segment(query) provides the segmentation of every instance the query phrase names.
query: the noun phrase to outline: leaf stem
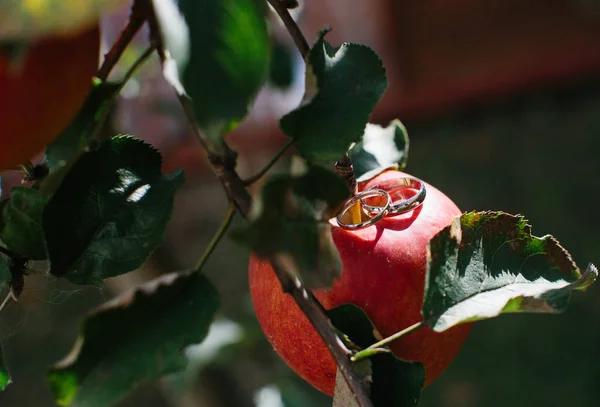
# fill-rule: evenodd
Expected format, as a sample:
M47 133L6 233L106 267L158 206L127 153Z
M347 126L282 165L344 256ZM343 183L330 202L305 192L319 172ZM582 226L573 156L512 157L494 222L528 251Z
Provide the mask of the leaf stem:
M306 39L298 26L288 11L288 7L284 1L280 0L267 0L279 16L290 34L297 48L305 60L310 50L310 47Z
M122 80L119 83L119 90L121 90L124 86L141 67L148 59L156 49L156 45L151 44L136 60L126 73Z
M378 342L359 352L352 356L351 361L355 363L367 358L374 354L373 350L377 349L382 348L387 345L396 340L406 336L419 330L427 326L426 321L420 321L407 328L392 335Z
M11 290L9 289L7 294L4 300L3 301L0 306L0 312L2 312L4 308L5 308L8 303L8 302L13 296Z
M256 174L243 181L246 186L250 186L257 181L268 172L287 150L291 146L295 143L295 139L291 139L285 144L269 162L269 163Z
M148 59L156 49L156 45L150 45L138 58L125 74L122 80L118 83L118 87L112 99L108 103L97 120L92 131L89 136L89 141L97 138L113 107L121 91L127 83Z
M228 209L227 213L221 225L213 237L211 241L205 250L202 256L196 264L195 267L195 271L199 272L206 262L217 246L221 239L227 231L233 219L236 212L236 208L235 205L230 203Z

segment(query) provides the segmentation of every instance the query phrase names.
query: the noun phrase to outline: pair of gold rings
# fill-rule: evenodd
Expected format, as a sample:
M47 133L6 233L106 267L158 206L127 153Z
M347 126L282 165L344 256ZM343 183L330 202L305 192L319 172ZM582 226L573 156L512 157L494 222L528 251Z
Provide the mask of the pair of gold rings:
M408 212L420 206L423 202L426 196L426 189L423 181L412 177L401 178L384 181L358 193L348 200L337 217L338 224L343 228L348 229L361 229L372 225L387 216L393 216ZM344 216L357 202L360 202L362 212L367 216L367 219L358 223L346 223L342 220ZM416 194L404 199L402 192L407 189L417 190ZM372 205L366 203L373 198L379 198L379 201L383 201L384 205Z

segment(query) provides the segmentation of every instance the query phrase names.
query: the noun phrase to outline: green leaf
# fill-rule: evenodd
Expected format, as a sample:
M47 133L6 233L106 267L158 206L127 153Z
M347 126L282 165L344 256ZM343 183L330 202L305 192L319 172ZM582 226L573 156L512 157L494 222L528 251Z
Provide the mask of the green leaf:
M176 3L171 0L153 0L163 39L170 57L164 64L164 75L180 94L187 94L193 101L197 121L206 134L214 140L218 140L226 132L231 131L248 112L248 107L266 79L268 73L270 46L265 17L266 3L262 0L180 0Z
M79 0L37 0L33 1L0 1L0 39L18 39L34 38L57 33L71 33L96 23L101 14L114 10L119 6L128 2L124 0Z
M354 170L357 181L362 182L373 178L377 175L386 170L392 168L401 170L405 168L408 157L409 145L409 141L406 129L402 123L396 119L385 128L375 124L367 124L366 128L361 141L353 145L349 151L349 155L354 164Z
M294 79L295 63L293 52L297 52L289 47L281 43L275 42L272 48L272 55L269 73L269 83L278 88L285 89L289 88L292 84Z
M135 269L140 266L158 245L162 243L167 223L171 216L174 193L184 184L184 176L180 170L168 175L161 174L162 156L151 146L130 136L119 136L103 143L97 150L83 154L65 177L61 185L46 206L43 216L43 224L51 266L50 272L57 277L65 277L75 284L100 284L104 279L122 274Z
M6 388L12 381L9 373L5 366L3 355L2 347L0 345L0 391L2 391L6 389Z
M599 271L591 264L582 276L566 250L560 246L557 240L549 235L539 238L531 235L531 228L523 217L499 212L470 212L456 218L452 224L441 231L430 241L425 296L422 312L429 325L436 331L440 332L462 323L495 317L503 313L530 312L556 313L566 309L573 290L584 290L596 280Z
M110 407L141 384L154 380L166 374L183 370L187 364L183 351L187 346L201 342L206 336L219 304L218 294L213 286L201 273L190 273L171 273L149 282L134 290L104 304L91 313L84 321L81 333L69 355L53 367L48 378L58 404L65 406L74 404L80 407Z
M120 88L120 84L105 82L100 83L96 83L76 117L57 139L48 146L45 152L46 161L51 171L54 172L66 166L78 156L87 144L92 132L108 106L113 100Z
M417 405L425 379L425 369L421 363L403 361L397 358L391 353L378 353L369 357L371 373L370 388L371 398L375 407L410 407ZM342 332L355 344L362 348L366 348L377 341L373 334L375 328L365 312L360 308L350 304L344 304L328 311L328 316L336 328ZM348 390L347 385L342 378L343 385L336 379L336 393L334 400L339 397L348 399ZM360 374L362 378L366 376L364 370L366 365L362 365Z
M388 84L384 68L381 61L374 51L366 46L346 43L334 48L324 40L325 31L323 31L307 57L307 88L302 105L281 119L280 126L284 133L296 140L296 145L302 156L313 163L326 164L339 160L345 153L353 142L360 141L372 111L382 96Z
M10 270L9 261L5 256L0 256L0 293L2 293L5 288L9 286L12 279L12 274Z
M39 191L30 188L16 187L11 189L11 198L2 205L2 229L0 232L0 239L5 243L7 247L21 255L34 260L43 260L47 258L46 248L44 235L42 227L42 218L45 202Z
M309 287L328 287L341 274L341 263L338 252L332 240L330 226L325 220L330 217L330 212L349 196L348 188L338 175L323 168L313 166L304 174L296 177L288 175L279 175L274 177L265 184L258 198L254 203L250 221L244 229L237 234L238 239L248 244L258 256L281 255L288 255L292 257L294 270Z

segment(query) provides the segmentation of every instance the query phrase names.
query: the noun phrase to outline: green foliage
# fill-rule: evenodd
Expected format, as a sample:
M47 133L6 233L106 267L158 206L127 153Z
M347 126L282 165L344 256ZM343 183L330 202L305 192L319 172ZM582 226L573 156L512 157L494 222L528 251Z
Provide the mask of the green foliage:
M207 0L199 2L195 0L164 1L152 0L157 11L162 37L172 59L165 61L164 68L166 78L180 94L189 96L193 102L196 119L203 130L212 140L217 140L226 132L232 130L247 113L249 105L267 77L270 49L265 17L266 3L262 0Z
M595 267L591 265L582 276L566 250L561 247L556 239L549 235L539 238L531 235L531 228L523 217L499 212L471 212L463 215L436 235L429 244L428 267L424 302L422 312L429 325L436 331L440 332L459 324L494 317L503 313L532 312L554 313L563 311L567 306L573 290L584 290L596 280L598 273Z
M293 258L297 272L306 284L313 287L327 287L341 274L341 261L331 237L330 225L325 221L330 217L332 212L349 194L348 188L339 176L321 167L312 166L301 176L281 175L275 176L265 184L253 207L250 222L237 235L239 239L250 245L253 251L261 256L280 254L288 254Z
M397 358L391 353L378 353L369 357L371 378L369 382L371 398L375 407L401 406L416 406L418 402L425 379L425 369L421 363L403 361ZM375 328L365 312L360 308L350 304L345 304L328 311L328 315L334 325L349 338L351 342L362 348L366 348L377 341L373 334ZM339 387L339 379L336 383L336 392L333 400L339 397L347 397L348 389L342 391ZM363 364L361 369L366 368Z
M285 89L289 88L291 86L294 79L294 57L293 52L297 52L282 44L275 41L273 45L271 61L269 72L269 82L274 86L278 88Z
M280 122L281 128L285 134L293 138L301 155L311 162L325 164L339 160L347 151L351 143L360 141L372 111L382 96L388 84L383 65L376 53L366 46L346 43L334 48L323 39L327 31L323 31L307 56L306 90L303 103L300 107L283 117Z
M181 170L167 176L161 173L161 156L153 147L130 136L120 136L105 142L96 150L83 154L74 165L48 203L43 214L43 225L51 266L50 272L57 277L65 277L75 284L100 284L102 280L131 271L139 267L159 244L163 241L166 225L171 216L174 192L185 183Z
M20 187L16 187L11 190L11 197L2 206L2 228L0 232L0 238L12 251L16 252L20 255L35 260L43 260L47 258L44 235L42 228L42 216L45 204L45 200L37 190L29 188Z
M185 368L186 362L183 351L187 346L201 342L205 338L219 304L218 294L209 281L199 272L188 273L171 273L151 281L136 289L104 304L91 313L84 322L81 333L70 354L64 359L56 364L49 374L49 382L59 404L64 406L73 404L79 407L110 407L139 385L156 379L168 373L179 371Z
M409 147L409 141L406 129L402 123L397 119L389 123L388 127L382 127L378 125L369 123L367 125L361 141L353 145L348 153L354 164L354 170L357 181L361 182L371 179L380 173L388 169L404 169L407 163Z
M9 286L12 276L9 265L9 260L4 256L0 256L0 294L4 289Z
M9 373L5 366L4 362L2 349L0 345L0 391L1 391L5 390L7 386L11 383L11 378Z
M125 0L86 0L82 2L78 0L38 0L34 1L0 1L0 40L11 38L34 38L55 33L75 32L84 29L97 21L101 13L108 12L123 4Z

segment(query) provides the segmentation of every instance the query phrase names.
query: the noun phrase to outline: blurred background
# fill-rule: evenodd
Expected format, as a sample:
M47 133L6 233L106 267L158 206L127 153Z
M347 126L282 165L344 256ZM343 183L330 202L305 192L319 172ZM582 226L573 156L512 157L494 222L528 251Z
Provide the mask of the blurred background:
M311 42L325 23L333 26L327 40L335 46L345 41L363 43L374 48L383 59L391 85L370 120L381 125L399 117L407 127L412 143L407 171L440 188L465 211L490 209L526 215L536 235L554 234L582 268L589 262L600 263L600 177L600 0L417 0L306 0L294 14ZM223 219L227 208L225 196L207 165L169 86L161 78L157 60L151 60L125 89L105 132L133 134L152 143L164 154L164 171L184 167L188 183L178 194L166 242L141 270L106 282L102 290L31 277L18 304L11 304L0 317L0 338L14 383L0 394L1 407L42 407L54 405L44 378L49 366L67 354L76 337L80 320L90 308L153 276L193 266ZM465 347L443 376L423 392L420 406L462 407L481 406L596 406L600 393L596 380L600 375L600 284L583 294L576 295L567 313L558 316L514 315L477 323ZM205 272L218 287L224 305L205 343L187 350L191 362L187 371L142 388L119 406L178 407L271 407L330 406L332 401L301 381L282 363L262 335L254 316L247 288L247 252L226 238L205 267ZM277 119L297 105L303 94L304 65L284 29L272 18L272 28L275 50L271 75L246 121L227 138L240 151L240 172L247 176L260 169L287 140L277 128ZM122 28L129 12L127 6L103 21L105 47L110 46ZM113 75L121 76L145 46L147 33L142 32ZM4 189L14 180L4 176Z

